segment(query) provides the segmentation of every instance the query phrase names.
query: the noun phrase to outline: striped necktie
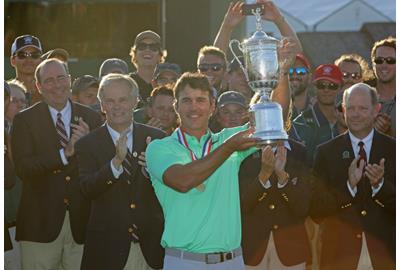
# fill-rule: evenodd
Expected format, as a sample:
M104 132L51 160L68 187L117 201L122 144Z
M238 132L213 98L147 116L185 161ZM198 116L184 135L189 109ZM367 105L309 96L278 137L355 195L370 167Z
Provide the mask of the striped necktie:
M133 171L133 165L132 167L133 161L133 157L131 152L128 147L127 152L125 159L124 159L122 164L124 172L129 176L132 177L134 172Z
M66 131L65 126L62 120L62 115L61 113L57 113L56 129L59 136L60 141L62 148L65 148L67 145L69 141Z

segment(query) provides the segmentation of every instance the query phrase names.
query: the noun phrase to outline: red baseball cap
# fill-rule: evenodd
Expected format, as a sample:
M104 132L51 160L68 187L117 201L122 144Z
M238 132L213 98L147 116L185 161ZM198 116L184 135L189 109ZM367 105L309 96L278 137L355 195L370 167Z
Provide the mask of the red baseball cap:
M296 56L296 60L298 60L302 62L303 62L303 63L308 69L309 71L311 68L311 67L310 63L303 53L298 53Z
M333 64L322 64L317 67L314 72L313 81L314 82L321 80L327 80L337 84L342 84L343 82L343 77L342 73L339 68L339 67Z

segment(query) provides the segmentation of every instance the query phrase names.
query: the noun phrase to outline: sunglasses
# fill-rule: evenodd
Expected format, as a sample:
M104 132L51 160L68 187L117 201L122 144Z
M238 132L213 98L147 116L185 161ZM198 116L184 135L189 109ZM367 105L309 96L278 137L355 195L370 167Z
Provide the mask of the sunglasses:
M384 63L385 62L390 65L396 64L396 58L390 57L376 57L374 61L376 63L374 64L379 64L379 65Z
M206 72L211 69L211 71L213 71L217 72L225 68L226 67L222 64L218 63L213 63L215 64L199 64L198 69L201 72Z
M161 50L160 45L157 43L138 43L136 47L137 50L141 50L142 51L148 49L154 52L159 51Z
M317 82L315 86L316 86L316 88L320 90L325 89L333 90L337 90L339 89L339 85L334 83Z
M306 75L308 72L307 68L303 67L298 67L294 68L290 68L289 71L289 76L293 76L295 72L298 75Z
M17 58L21 59L25 59L29 57L33 58L34 59L39 59L41 57L41 53L39 52L34 52L32 53L20 51L16 53Z
M349 79L351 77L353 79L357 79L361 78L361 75L358 73L343 72L342 75L343 73L343 78L345 79Z

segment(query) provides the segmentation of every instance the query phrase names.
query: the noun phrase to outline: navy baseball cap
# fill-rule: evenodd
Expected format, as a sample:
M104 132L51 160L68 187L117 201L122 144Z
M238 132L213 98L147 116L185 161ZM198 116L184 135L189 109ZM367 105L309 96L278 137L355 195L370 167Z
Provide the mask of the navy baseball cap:
M27 47L33 47L37 49L42 53L42 48L40 40L36 37L31 35L22 35L24 36L20 36L15 39L11 47L11 55L14 55L20 50Z
M106 75L110 73L115 73L128 74L129 72L127 63L123 60L118 58L109 58L104 61L100 67L99 74L99 78L101 78Z
M218 99L217 104L218 107L222 107L228 104L237 104L245 108L247 108L246 98L241 93L234 91L226 91L220 95Z

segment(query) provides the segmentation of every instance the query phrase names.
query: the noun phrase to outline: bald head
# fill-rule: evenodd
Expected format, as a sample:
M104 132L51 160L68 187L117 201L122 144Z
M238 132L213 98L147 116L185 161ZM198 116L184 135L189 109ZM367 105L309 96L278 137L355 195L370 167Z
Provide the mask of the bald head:
M358 83L345 90L343 98L343 105L345 120L349 130L353 135L360 139L365 138L371 131L374 127L374 122L377 115L379 111L380 105L378 104L378 100L376 90L368 85L363 83Z

